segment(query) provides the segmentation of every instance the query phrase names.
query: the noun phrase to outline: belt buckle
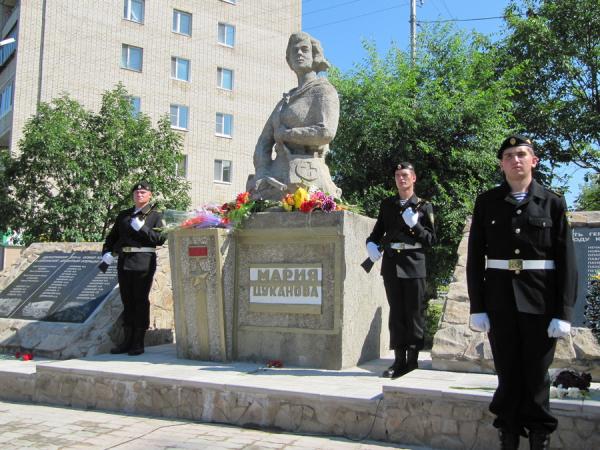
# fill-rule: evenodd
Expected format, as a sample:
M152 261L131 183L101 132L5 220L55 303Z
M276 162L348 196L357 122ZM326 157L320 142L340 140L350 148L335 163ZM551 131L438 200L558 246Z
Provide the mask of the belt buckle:
M523 270L523 260L521 259L509 259L508 262L508 270L516 271L519 270Z
M396 244L397 246L396 250L399 254L402 250L405 250L405 243L398 243Z

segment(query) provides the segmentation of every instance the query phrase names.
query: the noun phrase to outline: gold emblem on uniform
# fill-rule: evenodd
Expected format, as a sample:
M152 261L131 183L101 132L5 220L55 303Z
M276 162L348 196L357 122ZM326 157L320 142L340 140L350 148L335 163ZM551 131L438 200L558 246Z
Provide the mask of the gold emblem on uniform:
M511 140L509 141L511 145L515 145L516 143L516 139L513 137L509 139Z

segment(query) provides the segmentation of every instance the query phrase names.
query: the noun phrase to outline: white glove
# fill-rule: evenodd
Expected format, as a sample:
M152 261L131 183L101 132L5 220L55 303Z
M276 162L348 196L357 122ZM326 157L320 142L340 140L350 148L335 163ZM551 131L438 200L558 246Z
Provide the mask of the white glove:
M106 253L102 255L102 261L108 265L110 265L114 262L114 258L110 252L106 252Z
M372 262L375 262L381 258L381 253L379 250L377 245L373 242L369 242L366 244L368 255L369 257Z
M547 331L550 338L559 338L568 336L571 330L571 325L569 322L565 321L555 318L553 318L550 322L549 326Z
M470 315L470 328L475 331L482 332L489 332L490 328L490 323L489 318L487 313L476 313Z
M134 230L138 231L141 229L145 222L145 220L141 220L138 216L135 216L131 221L131 225Z
M411 228L412 228L417 224L418 220L418 212L413 210L410 206L402 213L402 217L406 224Z

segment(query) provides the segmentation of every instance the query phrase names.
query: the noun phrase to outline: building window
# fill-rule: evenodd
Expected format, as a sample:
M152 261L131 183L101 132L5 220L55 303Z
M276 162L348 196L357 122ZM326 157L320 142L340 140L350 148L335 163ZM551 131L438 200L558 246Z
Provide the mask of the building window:
M140 114L141 110L141 101L140 97L132 96L130 97L130 101L132 108L132 114L135 118L136 117Z
M189 73L190 61L186 59L175 57L171 57L171 77L175 79L185 81L189 81Z
M124 0L124 19L139 23L143 23L144 19L145 0Z
M214 160L214 181L219 182L231 183L232 162L227 160Z
M123 43L122 48L122 56L121 67L127 69L142 72L143 54L143 49L139 47L131 46Z
M187 178L187 165L188 159L187 155L181 155L181 159L177 162L176 163L175 172L176 176L183 178Z
M232 4L236 4L237 2L237 0L221 0L221 1Z
M233 71L229 69L221 68L219 66L217 73L217 86L222 89L231 90L233 89Z
M216 113L216 134L219 136L231 137L233 129L233 116L230 114Z
M170 105L170 111L171 125L173 128L187 130L188 128L188 118L189 112L187 106L179 105Z
M5 86L0 94L0 117L2 117L6 114L12 110L13 98L12 94L13 88L12 82L11 82Z
M218 42L223 45L229 46L230 47L234 47L235 43L235 27L232 25L224 23L218 23Z
M11 29L11 30L2 40L11 38L15 39L15 42L0 47L0 67L2 67L9 61L11 57L15 52L17 44L16 41L16 26Z
M189 36L191 36L192 16L191 14L181 11L177 10L173 10L173 23L172 30L173 32Z

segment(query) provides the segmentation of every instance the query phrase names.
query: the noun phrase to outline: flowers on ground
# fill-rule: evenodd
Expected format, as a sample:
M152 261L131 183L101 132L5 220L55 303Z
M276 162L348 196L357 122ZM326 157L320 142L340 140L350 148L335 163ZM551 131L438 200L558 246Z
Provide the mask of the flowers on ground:
M560 398L581 399L589 396L589 391L591 384L591 374L584 372L579 372L569 369L565 369L561 370L553 370L550 376L552 383L550 390L550 396L553 398Z

